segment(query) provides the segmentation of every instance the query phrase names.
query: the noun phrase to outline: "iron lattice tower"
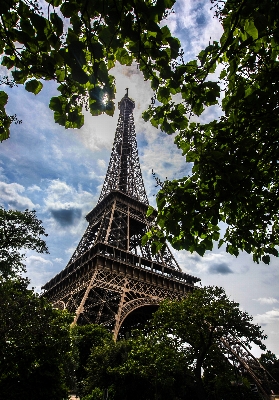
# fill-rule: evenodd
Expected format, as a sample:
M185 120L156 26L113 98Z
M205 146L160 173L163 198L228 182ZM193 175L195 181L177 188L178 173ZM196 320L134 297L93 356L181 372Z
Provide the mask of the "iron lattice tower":
M129 98L127 93L119 103L120 113L110 160L106 176L98 203L86 217L89 225L65 269L43 286L44 292L43 296L49 299L55 307L64 308L76 314L74 323L84 324L91 323L101 324L112 330L115 339L132 328L146 321L164 298L179 299L191 292L199 279L182 271L168 247L155 255L152 254L149 244L143 245L141 239L153 224L152 219L146 217L148 202L140 168L133 115L134 101Z

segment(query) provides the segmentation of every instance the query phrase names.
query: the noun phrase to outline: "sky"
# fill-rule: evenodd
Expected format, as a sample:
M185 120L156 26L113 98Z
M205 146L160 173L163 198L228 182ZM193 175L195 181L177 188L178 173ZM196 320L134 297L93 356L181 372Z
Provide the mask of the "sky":
M9 95L8 112L22 120L22 124L11 126L11 138L0 143L0 204L8 209L35 209L48 235L46 239L50 254L27 253L27 275L36 291L40 292L40 287L66 266L87 225L85 215L94 208L98 199L106 173L118 118L118 109L113 117L105 116L92 117L89 113L85 113L85 125L79 130L65 129L54 122L52 111L48 107L49 99L58 93L55 82L45 82L43 90L36 96L19 86L11 89L5 88ZM173 251L178 263L184 271L200 278L203 286L212 285L222 286L230 298L240 304L240 308L253 316L254 322L261 325L268 337L264 344L279 357L279 259L272 258L270 265L253 263L251 255L242 252L237 258L226 253L224 248L217 249L217 245L212 252L207 251L204 257L184 251ZM116 78L116 105L125 94L125 88L129 87L129 95L135 102L134 115L142 174L150 204L155 205L155 196L158 189L152 175L152 169L160 179L170 179L182 177L190 173L191 167L174 144L174 136L169 136L143 121L141 115L151 102L153 94L149 83L145 81L134 63L131 67L116 66L112 72ZM174 8L175 12L171 14L166 22L174 35L180 39L186 60L194 59L201 49L210 41L218 40L223 31L217 19L213 19L210 0L178 0ZM215 106L207 108L200 118L204 121L220 116L220 110ZM258 357L262 352L254 346L252 352ZM3 68L0 73L5 74Z

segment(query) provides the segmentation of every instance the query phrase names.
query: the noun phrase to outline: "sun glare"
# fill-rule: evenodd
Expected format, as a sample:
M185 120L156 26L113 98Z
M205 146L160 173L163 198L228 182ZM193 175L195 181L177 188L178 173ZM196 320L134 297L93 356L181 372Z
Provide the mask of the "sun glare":
M103 104L107 104L109 100L109 98L107 94L106 93L103 97L102 102Z

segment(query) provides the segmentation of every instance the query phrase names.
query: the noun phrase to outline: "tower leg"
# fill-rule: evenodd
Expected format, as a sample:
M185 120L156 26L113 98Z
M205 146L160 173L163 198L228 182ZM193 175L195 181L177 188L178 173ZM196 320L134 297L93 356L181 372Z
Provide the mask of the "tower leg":
M71 326L75 326L80 315L83 311L84 305L88 297L89 293L93 286L93 283L95 279L97 273L97 269L96 269L91 279L83 297L79 306L76 311L76 315L73 322L72 322Z
M119 332L120 326L120 319L122 312L123 306L125 302L125 300L127 289L127 285L128 281L126 277L125 279L123 289L121 297L119 304L118 311L116 315L115 316L115 325L113 333L113 340L116 341Z

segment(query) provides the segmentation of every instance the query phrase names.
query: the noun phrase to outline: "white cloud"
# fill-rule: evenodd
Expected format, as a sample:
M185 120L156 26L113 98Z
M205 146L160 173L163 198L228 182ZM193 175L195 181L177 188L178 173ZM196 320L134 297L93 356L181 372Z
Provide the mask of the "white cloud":
M66 208L77 206L82 206L90 204L94 203L95 197L90 193L86 191L82 190L80 185L77 191L73 186L67 184L67 183L60 180L53 180L48 182L49 184L46 190L47 195L44 200L47 207L52 207L57 209L61 207L62 205Z
M53 155L53 157L60 161L62 161L64 157L63 151L62 151L61 147L58 146L54 144L51 147L51 152Z
M31 286L34 287L34 288L36 292L40 292L41 286L53 276L53 265L52 261L48 260L47 260L43 257L39 255L31 255L26 258L27 277L32 277Z
M97 163L100 169L106 169L107 167L107 162L106 164L105 160L101 159L98 159Z
M39 192L43 190L37 185L35 184L31 186L26 189L30 192L37 192L35 191Z
M40 208L39 204L35 204L26 196L22 195L22 193L25 192L25 187L17 183L10 183L0 182L1 203L4 204L2 205L7 204L8 208L16 209L20 210L29 209Z
M55 258L54 261L56 263L63 263L63 259L61 258Z
M175 27L173 34L178 36L181 41L184 48L185 58L187 61L196 57L202 48L208 45L209 41L218 40L222 34L222 27L218 19L214 17L214 10L211 9L211 5L208 1L202 0L178 0L175 5L175 14L170 16L170 28ZM174 25L172 21L175 17L176 22Z
M275 308L271 310L266 312L263 314L257 314L254 318L254 322L260 324L258 325L263 325L276 322L279 323L279 308Z
M7 179L5 175L5 170L4 168L0 166L0 180L3 181L7 181ZM0 164L4 165L2 161L0 159Z
M47 196L46 203L50 201L54 202L54 203L63 197L64 198L66 197L72 199L72 191L73 189L66 183L57 179L58 180L54 180L50 181L47 190L48 198Z
M262 304L272 304L279 303L279 300L275 298L269 297L262 297L264 298L252 299L256 301L257 301Z
M114 134L116 127L118 115L116 111L113 117L109 117L105 115L96 116L92 116L89 111L84 110L85 120L84 125L82 128L75 132L76 137L85 147L95 152L97 151L106 150L108 151L111 147ZM117 105L117 101L115 104Z

